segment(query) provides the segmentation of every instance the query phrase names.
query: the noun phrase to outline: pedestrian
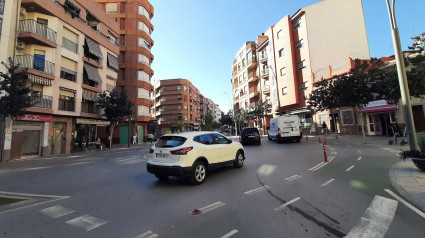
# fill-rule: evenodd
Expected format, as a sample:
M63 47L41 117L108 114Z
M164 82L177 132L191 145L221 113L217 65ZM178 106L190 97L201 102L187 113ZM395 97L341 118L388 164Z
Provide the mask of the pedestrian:
M110 146L111 142L111 138L109 135L106 141L106 148L109 149L110 149L111 145Z
M98 150L99 150L101 145L101 141L99 137L98 137L95 143L97 151Z
M323 121L322 128L322 134L323 132L326 136L327 134L327 124L324 122Z
M136 144L137 140L137 136L135 134L133 137L133 143L131 144Z

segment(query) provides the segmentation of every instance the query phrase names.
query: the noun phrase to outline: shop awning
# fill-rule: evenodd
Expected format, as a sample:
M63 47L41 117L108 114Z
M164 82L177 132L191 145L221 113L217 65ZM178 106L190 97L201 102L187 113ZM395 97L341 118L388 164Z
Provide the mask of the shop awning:
M96 102L98 97L98 93L96 92L91 91L86 89L83 89L83 92L82 97L84 100Z
M117 70L119 69L118 62L118 58L108 53L107 56L108 66L112 68L113 69Z
M392 104L390 105L386 105L371 107L362 108L361 111L361 113L368 113L385 112L396 111L397 109L397 104Z
M102 54L101 52L100 45L96 42L87 37L85 38L86 42L86 43L88 47L89 52L94 55L95 55L100 58L102 58Z
M102 80L98 71L96 68L86 64L84 64L84 68L87 74L89 79L99 83L102 83Z

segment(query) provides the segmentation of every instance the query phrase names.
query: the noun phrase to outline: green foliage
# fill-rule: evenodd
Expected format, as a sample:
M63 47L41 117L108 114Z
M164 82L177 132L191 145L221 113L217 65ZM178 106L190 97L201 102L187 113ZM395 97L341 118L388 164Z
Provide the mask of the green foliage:
M424 51L425 49L425 31L418 36L410 38L414 41L411 46L407 47L411 50L415 50Z
M211 113L211 111L209 111L205 116L205 121L204 130L207 131L213 131L213 130L221 128L221 123L219 123L215 122L213 117Z
M7 68L7 73L0 72L0 107L1 109L0 114L5 117L11 116L16 117L24 112L25 108L32 106L32 99L30 95L31 89L27 85L27 71L19 69L19 65L15 65L12 59L9 57L9 64L2 62L2 64Z
M182 122L184 122L184 120L176 120L172 122L169 124L173 127L177 128L177 132L179 132L183 131L183 127L186 125Z
M234 124L233 119L232 111L230 109L226 114L222 113L222 115L220 121L222 125L227 125L232 126Z
M112 126L117 126L123 121L124 117L131 115L133 112L133 108L134 104L129 100L125 91L123 90L119 94L115 87L110 93L104 92L98 95L98 104L100 107L105 109L105 115Z

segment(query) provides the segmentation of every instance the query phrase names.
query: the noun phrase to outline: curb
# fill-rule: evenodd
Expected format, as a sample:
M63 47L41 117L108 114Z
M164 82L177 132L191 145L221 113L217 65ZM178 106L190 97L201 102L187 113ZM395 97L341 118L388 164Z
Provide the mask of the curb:
M389 172L389 176L392 184L396 191L400 194L407 200L419 209L425 212L425 188L415 179L419 176L425 176L420 173L414 164L410 161L400 161L395 164L390 168Z

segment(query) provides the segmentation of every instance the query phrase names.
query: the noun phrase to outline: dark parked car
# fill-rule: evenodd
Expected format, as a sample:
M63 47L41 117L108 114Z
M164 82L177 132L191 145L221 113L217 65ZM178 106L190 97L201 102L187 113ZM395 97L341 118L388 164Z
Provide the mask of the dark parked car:
M249 127L251 128L243 128L243 129L240 135L240 142L242 145L249 144L256 144L260 145L261 143L261 137L258 128L254 127Z

